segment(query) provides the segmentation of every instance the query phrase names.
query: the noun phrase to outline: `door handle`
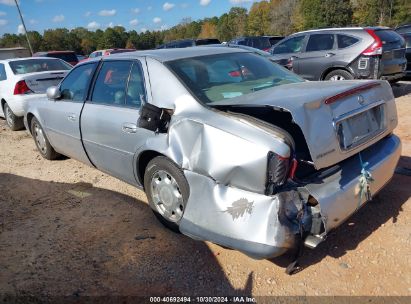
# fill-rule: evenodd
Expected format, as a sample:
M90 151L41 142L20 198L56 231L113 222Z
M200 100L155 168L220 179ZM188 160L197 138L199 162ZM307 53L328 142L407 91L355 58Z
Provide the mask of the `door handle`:
M76 121L76 115L72 114L69 114L68 116L68 120L72 121Z
M132 123L124 123L122 126L122 131L128 133L136 133L137 131L137 125Z
M334 53L328 53L324 56L327 57L331 57L335 55Z

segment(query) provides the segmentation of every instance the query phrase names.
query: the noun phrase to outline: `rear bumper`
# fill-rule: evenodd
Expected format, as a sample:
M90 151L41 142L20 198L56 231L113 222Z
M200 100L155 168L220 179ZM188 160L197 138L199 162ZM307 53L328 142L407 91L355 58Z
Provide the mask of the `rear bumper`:
M17 117L23 117L25 113L25 109L27 108L27 103L31 101L36 100L40 98L46 98L46 94L30 94L28 95L15 95L8 97L6 101L9 106L13 112Z
M359 157L355 156L341 163L341 170L337 173L329 177L320 184L311 184L306 187L309 192L320 203L321 213L325 226L326 233L327 232L343 223L346 219L366 203L365 197L360 199L359 190L359 179L361 168ZM368 162L367 170L371 173L374 180L370 185L372 195L378 193L389 181L392 177L401 154L401 143L399 137L392 135L381 140L367 149L361 152L363 163Z
M196 195L190 196L180 227L181 232L195 239L206 240L236 249L254 258L269 258L278 256L296 245L295 238L298 228L295 220L290 220L286 214L288 206L294 206L306 193L300 188L292 189L273 196L267 196L220 184L208 177L189 171L184 171L190 186L190 192ZM321 215L326 233L342 223L366 203L365 197L359 198L359 180L361 169L359 158L355 156L342 162L340 170L322 181L304 186L304 191L308 191L319 202ZM391 135L381 140L361 153L363 161L369 163L367 169L372 175L375 181L370 186L373 195L382 189L392 177L401 153L401 142L397 136Z

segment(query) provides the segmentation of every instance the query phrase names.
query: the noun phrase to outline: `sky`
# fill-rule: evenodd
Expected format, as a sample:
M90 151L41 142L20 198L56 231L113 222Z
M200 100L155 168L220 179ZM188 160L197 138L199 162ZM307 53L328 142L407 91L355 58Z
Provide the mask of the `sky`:
M19 0L20 7L28 31L36 30L42 34L44 30L62 27L70 29L77 27L84 27L90 30L103 29L119 25L123 26L128 30L144 31L166 29L179 23L185 18L190 18L194 21L208 17L219 16L229 11L231 7L238 6L249 9L255 0L138 0ZM0 0L0 36L6 33L24 33L14 0Z

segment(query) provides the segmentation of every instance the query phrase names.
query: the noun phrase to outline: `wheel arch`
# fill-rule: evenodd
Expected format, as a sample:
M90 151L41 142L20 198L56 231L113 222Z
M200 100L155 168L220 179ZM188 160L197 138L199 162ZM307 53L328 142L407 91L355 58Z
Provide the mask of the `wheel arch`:
M32 119L36 116L33 113L29 112L26 114L27 120L27 126L28 130L30 133L31 134L32 134L31 125Z
M327 75L333 71L338 70L343 70L353 75L355 79L355 75L351 69L344 66L333 66L328 68L322 73L320 80L324 80Z
M6 101L3 97L0 102L1 108L4 112L4 106L6 103Z
M136 172L138 181L143 188L144 188L144 177L145 171L149 162L156 157L161 156L167 157L169 159L173 162L176 163L172 160L168 156L156 151L152 150L145 150L138 155L136 163Z

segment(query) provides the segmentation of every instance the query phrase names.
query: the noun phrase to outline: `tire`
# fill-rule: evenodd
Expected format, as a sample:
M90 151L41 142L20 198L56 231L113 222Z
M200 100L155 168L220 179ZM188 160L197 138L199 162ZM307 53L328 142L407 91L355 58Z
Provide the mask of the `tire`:
M33 117L31 121L31 132L37 148L42 157L48 160L53 160L59 157L61 155L60 154L56 152L49 142L43 129L38 120L34 117Z
M354 79L353 75L347 71L346 70L338 69L336 70L334 70L327 74L324 80L331 81L350 80Z
M162 155L151 160L147 165L144 176L144 186L150 206L158 220L166 227L175 232L180 232L179 228L179 224L184 213L189 194L189 186L182 170L175 164L167 158Z
M6 121L7 124L12 131L16 131L20 130L24 128L23 117L20 117L16 116L6 102L4 105L3 111Z

